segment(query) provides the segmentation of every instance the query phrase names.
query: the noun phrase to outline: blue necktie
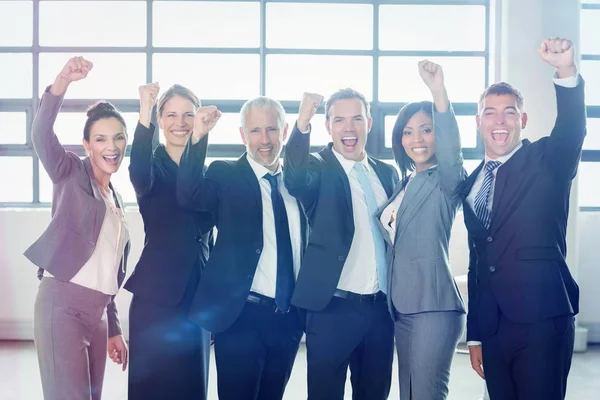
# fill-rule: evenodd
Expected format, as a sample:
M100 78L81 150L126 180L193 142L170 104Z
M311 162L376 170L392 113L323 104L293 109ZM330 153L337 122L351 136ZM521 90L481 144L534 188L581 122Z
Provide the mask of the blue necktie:
M385 248L385 243L381 233L377 226L375 214L378 208L375 195L371 184L367 174L366 167L361 163L357 163L353 166L356 171L359 182L363 190L370 218L370 223L374 242L376 262L376 267L378 279L379 287L383 293L387 293L387 270Z
M276 286L275 302L280 311L286 313L289 311L290 301L294 287L294 280L292 246L290 237L288 220L284 202L279 190L279 174L273 175L268 173L263 177L271 184L271 199L275 222L277 250L277 263Z
M476 215L482 224L488 230L491 222L491 212L488 207L489 203L489 198L494 180L493 171L501 165L501 162L497 161L489 161L484 165L485 175L481 188L477 194L474 201L474 210Z

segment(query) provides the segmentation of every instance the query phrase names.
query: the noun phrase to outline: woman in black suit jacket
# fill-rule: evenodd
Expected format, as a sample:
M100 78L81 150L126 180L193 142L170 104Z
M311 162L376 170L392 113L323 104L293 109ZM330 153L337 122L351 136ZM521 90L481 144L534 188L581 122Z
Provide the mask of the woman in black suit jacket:
M179 206L176 199L176 181L179 162L187 140L192 131L195 112L200 103L194 93L181 85L174 85L163 94L158 102L157 118L166 140L166 145L159 144L153 151L154 125L149 122L159 89L158 83L140 86L140 119L135 131L129 168L131 181L136 192L139 208L144 222L145 240L143 252L133 274L124 287L134 294L130 309L130 344L131 360L129 372L129 399L207 399L207 392L210 346L210 334L188 319L189 308L209 252L209 245L212 241L212 222L209 215L187 211Z

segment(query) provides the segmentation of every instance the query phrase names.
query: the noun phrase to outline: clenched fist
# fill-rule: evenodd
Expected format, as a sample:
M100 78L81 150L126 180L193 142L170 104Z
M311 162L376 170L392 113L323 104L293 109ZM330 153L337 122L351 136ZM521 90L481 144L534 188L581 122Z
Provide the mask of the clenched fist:
M442 67L438 64L435 63L428 60L421 60L418 64L419 73L423 81L432 92L440 91L444 89L444 77Z
M577 75L577 68L575 62L575 58L574 45L570 40L562 38L548 38L543 41L538 50L539 53L543 61L556 68L559 79Z
M141 124L148 128L150 127L151 112L157 100L160 88L158 83L150 83L148 84L142 85L139 87L140 109L140 117L139 119Z
M195 144L208 134L210 130L212 130L220 118L222 114L220 110L218 110L216 106L206 106L200 107L197 111L194 119L194 123L192 139L193 144Z
M317 109L323 100L323 96L318 94L305 92L303 95L299 110L297 121L297 125L298 129L302 132L306 132L310 123L310 121L315 114Z
M71 82L78 81L86 78L89 72L93 67L93 63L80 56L71 58L65 65L56 78L55 81L50 90L52 94L59 96L64 94Z

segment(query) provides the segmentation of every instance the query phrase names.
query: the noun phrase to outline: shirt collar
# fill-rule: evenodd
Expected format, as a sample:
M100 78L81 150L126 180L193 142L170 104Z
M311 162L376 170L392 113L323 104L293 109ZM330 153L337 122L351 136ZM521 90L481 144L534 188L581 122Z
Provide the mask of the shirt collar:
M258 163L248 154L246 154L246 157L252 169L256 176L259 181L267 174L275 175L282 172L282 168L281 163L280 161L277 169L274 173L262 165Z
M370 172L372 168L368 162L368 158L366 155L361 161L357 161L349 160L344 157L339 153L332 147L333 153L348 176L353 169L355 164L359 163L363 164L368 172Z
M501 162L503 164L507 162L523 145L521 141L518 146L509 153L494 160ZM488 164L486 163L492 160L492 159L487 156L487 153L485 156L485 163Z

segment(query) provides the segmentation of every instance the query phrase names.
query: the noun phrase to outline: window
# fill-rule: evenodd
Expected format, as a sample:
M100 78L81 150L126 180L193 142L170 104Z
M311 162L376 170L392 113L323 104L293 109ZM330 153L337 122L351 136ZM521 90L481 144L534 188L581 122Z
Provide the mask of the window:
M81 141L87 108L101 98L111 101L123 114L128 126L130 145L138 116L138 86L146 82L158 81L163 91L175 83L186 86L195 92L205 105L216 105L224 114L210 136L207 164L216 159L237 159L243 151L239 130L239 111L244 101L264 94L282 101L291 134L303 92L318 92L326 98L340 88L351 87L363 93L371 103L373 126L368 142L369 154L392 163L391 132L396 114L406 102L430 99L430 95L418 76L416 63L425 57L443 64L447 83L458 119L466 162L477 166L483 153L473 118L478 97L488 82L490 5L488 0L437 0L425 3L417 0L322 0L180 0L90 0L68 1L44 0L0 1L0 173L11 170L6 183L15 189L0 192L0 206L48 203L52 200L52 186L31 145L30 127L44 92L70 57L82 55L95 63L87 78L70 86L55 125L58 137L67 148L84 157ZM600 45L596 36L584 39L585 53L581 68L587 79L590 129L597 129L600 116L600 76L598 72ZM322 106L312 121L311 145L315 151L330 141ZM136 199L129 181L127 157L112 181L126 202L134 203ZM600 0L583 4L582 29L593 33ZM600 152L600 142L590 136L586 141L585 157ZM164 143L163 133L157 132L158 141Z

